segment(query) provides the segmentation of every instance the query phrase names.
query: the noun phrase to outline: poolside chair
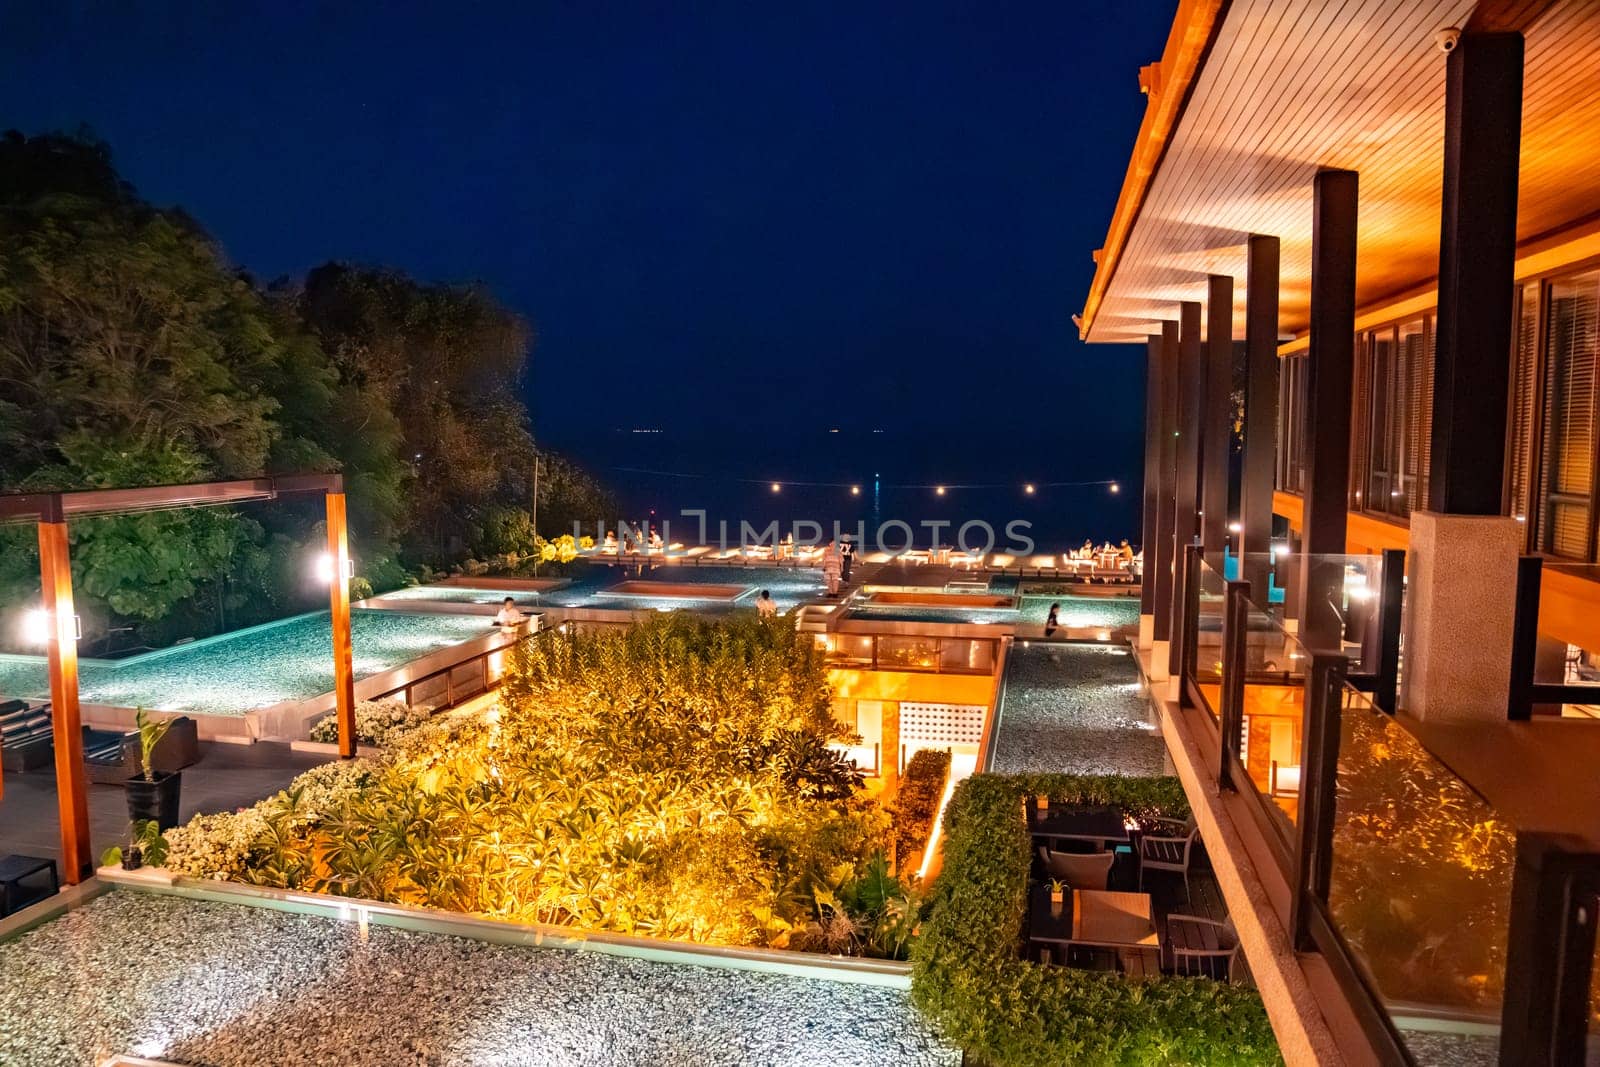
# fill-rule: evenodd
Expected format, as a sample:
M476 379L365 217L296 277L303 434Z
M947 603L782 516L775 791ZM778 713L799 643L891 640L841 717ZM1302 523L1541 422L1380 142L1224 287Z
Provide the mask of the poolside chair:
M1176 831L1168 836L1154 835L1141 837L1139 844L1139 891L1143 891L1146 872L1153 870L1181 873L1184 880L1185 898L1189 899L1189 871L1192 860L1194 843L1198 835L1198 827L1191 817L1187 822L1162 819L1156 821Z
M1041 858L1050 877L1059 879L1075 889L1086 890L1105 890L1117 854L1110 852L1081 854L1058 852L1040 845Z
M1235 963L1241 950L1237 931L1230 920L1217 920L1188 914L1172 913L1167 916L1167 946L1173 974L1189 977L1205 977L1226 982L1233 981ZM1207 944L1214 937L1217 948L1195 947Z

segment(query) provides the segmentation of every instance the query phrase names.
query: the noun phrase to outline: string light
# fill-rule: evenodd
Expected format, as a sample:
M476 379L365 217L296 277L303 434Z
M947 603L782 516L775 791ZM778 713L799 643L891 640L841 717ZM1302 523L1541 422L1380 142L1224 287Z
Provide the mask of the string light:
M859 485L852 485L850 488L851 495L856 496L860 495L861 490Z
M940 485L935 487L935 491L936 495L943 496L946 491L944 485Z
M773 493L780 492L784 486L846 489L855 495L861 487L857 484L840 482L792 480L782 483L763 479L619 466L608 468L619 472L664 477L742 484L766 484ZM952 489L972 490L1003 489L1016 485L1008 482L987 483L904 483L880 484L878 488L884 490L932 490L939 494ZM1080 480L1024 484L1023 491L1031 496L1041 489L1056 488L1079 488L1103 486L1113 493L1120 493L1120 482L1115 479L1086 479Z

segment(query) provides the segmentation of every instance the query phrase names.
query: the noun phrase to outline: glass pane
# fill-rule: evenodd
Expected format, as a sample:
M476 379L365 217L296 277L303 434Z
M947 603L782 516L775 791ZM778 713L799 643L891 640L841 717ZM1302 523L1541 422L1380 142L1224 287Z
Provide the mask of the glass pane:
M1304 734L1305 676L1309 661L1299 641L1288 632L1274 613L1261 609L1252 600L1249 611L1241 726L1240 760L1252 785L1270 804L1286 837L1291 840L1299 812L1300 761Z
M1189 635L1193 646L1194 679L1199 689L1203 706L1216 720L1220 715L1220 688L1223 648L1222 643L1226 593L1226 580L1217 567L1227 568L1228 559L1220 555L1202 561L1198 573L1197 614Z
M928 637L878 636L878 665L884 669L916 669L933 670L939 666L940 642L938 638Z
M947 638L942 640L940 652L940 667L941 671L968 673L991 673L993 668L993 642L986 639L971 639Z
M1493 1049L1500 1018L1516 830L1417 741L1399 721L1376 710L1364 695L1346 688L1340 737L1329 906L1330 916L1420 1062L1436 1062L1440 1039L1448 1035L1454 1063L1469 1046ZM1406 1021L1427 1018L1427 1033L1406 1028Z

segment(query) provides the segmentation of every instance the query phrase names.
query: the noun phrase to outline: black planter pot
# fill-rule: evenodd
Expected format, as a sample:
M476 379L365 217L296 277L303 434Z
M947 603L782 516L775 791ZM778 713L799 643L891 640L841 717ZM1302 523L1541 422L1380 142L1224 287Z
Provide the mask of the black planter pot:
M181 772L157 772L154 781L148 781L142 775L127 779L126 788L129 817L132 822L155 820L162 831L178 825L178 819L181 784Z

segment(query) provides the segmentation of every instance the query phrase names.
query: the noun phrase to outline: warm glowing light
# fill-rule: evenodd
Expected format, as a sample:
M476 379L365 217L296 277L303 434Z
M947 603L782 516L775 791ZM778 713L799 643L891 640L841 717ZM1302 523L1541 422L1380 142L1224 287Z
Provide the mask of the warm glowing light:
M918 877L926 880L934 858L939 852L939 844L945 813L957 784L955 775L951 773L948 777L933 823L933 830L924 851L923 858Z
M1242 532L1242 525L1237 522L1229 523L1228 530L1231 532L1236 534Z
M335 570L334 558L331 553L323 552L317 556L314 566L314 572L318 581L329 584L333 581ZM345 578L348 580L354 577L354 565L353 560L347 558L344 564Z
M770 491L774 493L780 492L781 488L780 483L775 482L770 484Z
M1280 558L1287 557L1291 552L1290 546L1286 544L1278 544L1273 547L1273 554Z
M22 627L24 638L27 642L37 644L47 643L52 637L51 615L43 609L30 610L24 615Z
M1120 493L1120 483L1112 482L1109 487L1109 491L1113 494Z
M935 488L936 495L942 496L945 495L946 490L944 486L940 485Z
M850 491L851 495L860 495L861 489L859 485L854 485L850 487Z
M1032 495L1036 492L1035 486L1031 483L1029 483L1024 485L1023 489L1025 494Z

